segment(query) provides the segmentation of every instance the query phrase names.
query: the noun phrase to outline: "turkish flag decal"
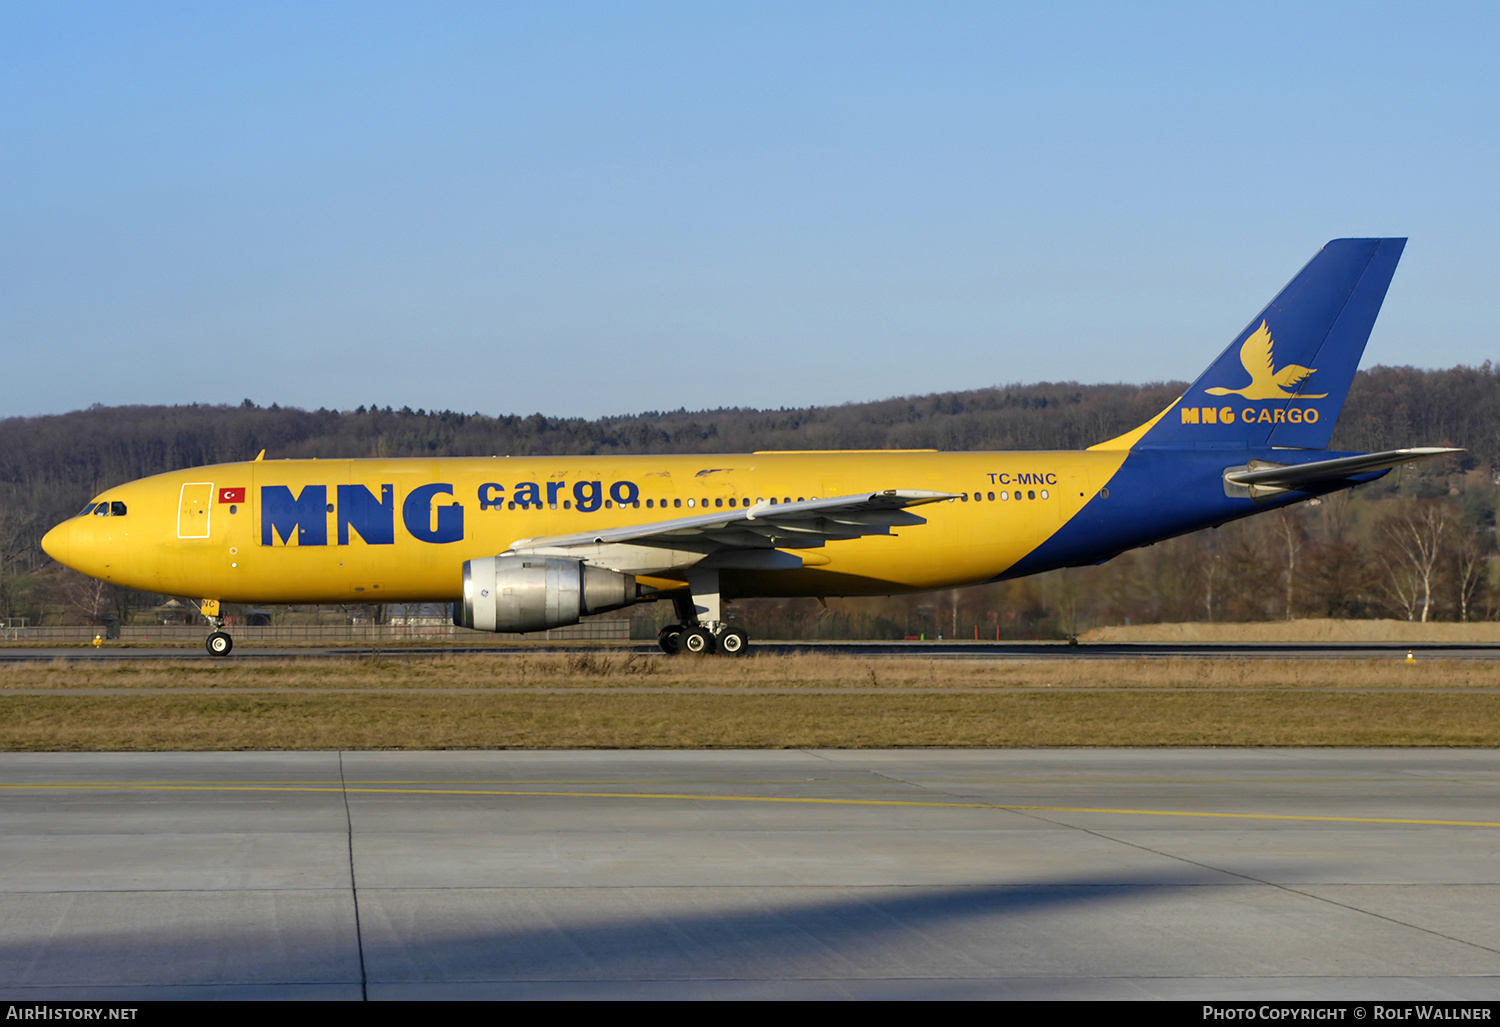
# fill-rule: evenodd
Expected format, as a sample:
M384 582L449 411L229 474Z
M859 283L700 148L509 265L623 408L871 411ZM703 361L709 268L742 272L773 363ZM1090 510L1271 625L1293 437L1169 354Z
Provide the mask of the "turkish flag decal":
M245 501L245 487L239 487L237 488L220 488L218 495L218 502L231 504L242 503Z

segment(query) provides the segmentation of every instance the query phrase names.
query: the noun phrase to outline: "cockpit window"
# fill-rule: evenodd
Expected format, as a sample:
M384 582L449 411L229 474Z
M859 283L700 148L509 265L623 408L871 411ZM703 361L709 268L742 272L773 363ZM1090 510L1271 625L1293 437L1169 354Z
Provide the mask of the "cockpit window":
M93 512L95 516L109 516L109 502L101 502L95 507Z
M126 515L126 504L119 501L112 501L110 504L110 514L117 517Z
M81 510L79 512L76 516L87 516L93 512L96 504L90 502Z

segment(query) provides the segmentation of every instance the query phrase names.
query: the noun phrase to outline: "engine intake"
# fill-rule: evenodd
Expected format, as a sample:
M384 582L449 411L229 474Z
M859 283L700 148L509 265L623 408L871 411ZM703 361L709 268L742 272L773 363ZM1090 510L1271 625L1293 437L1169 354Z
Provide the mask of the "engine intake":
M454 604L453 617L455 625L479 630L509 632L528 632L575 624L583 616L618 609L639 601L648 590L636 584L636 577L566 558L504 554L463 563L463 602Z

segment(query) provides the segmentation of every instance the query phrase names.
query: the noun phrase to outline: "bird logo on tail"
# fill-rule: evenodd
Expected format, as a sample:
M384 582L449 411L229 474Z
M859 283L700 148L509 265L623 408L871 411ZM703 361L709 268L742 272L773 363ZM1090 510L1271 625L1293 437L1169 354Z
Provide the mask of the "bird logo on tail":
M1205 392L1215 396L1238 395L1251 400L1282 399L1298 398L1303 399L1325 398L1327 394L1297 396L1295 389L1317 369L1289 363L1279 370L1275 370L1272 353L1274 342L1264 319L1259 328L1248 337L1240 349L1240 361L1251 380L1246 387L1238 389L1219 387L1206 388Z

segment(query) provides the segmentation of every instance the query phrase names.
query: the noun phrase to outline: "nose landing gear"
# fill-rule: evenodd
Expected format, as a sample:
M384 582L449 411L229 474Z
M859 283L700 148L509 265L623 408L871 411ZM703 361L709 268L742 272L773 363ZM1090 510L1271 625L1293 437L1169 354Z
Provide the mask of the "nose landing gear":
M225 622L220 609L220 601L216 599L204 599L199 604L199 609L214 629L205 639L205 648L210 655L217 657L228 656L233 648L233 641L231 636L223 630Z

